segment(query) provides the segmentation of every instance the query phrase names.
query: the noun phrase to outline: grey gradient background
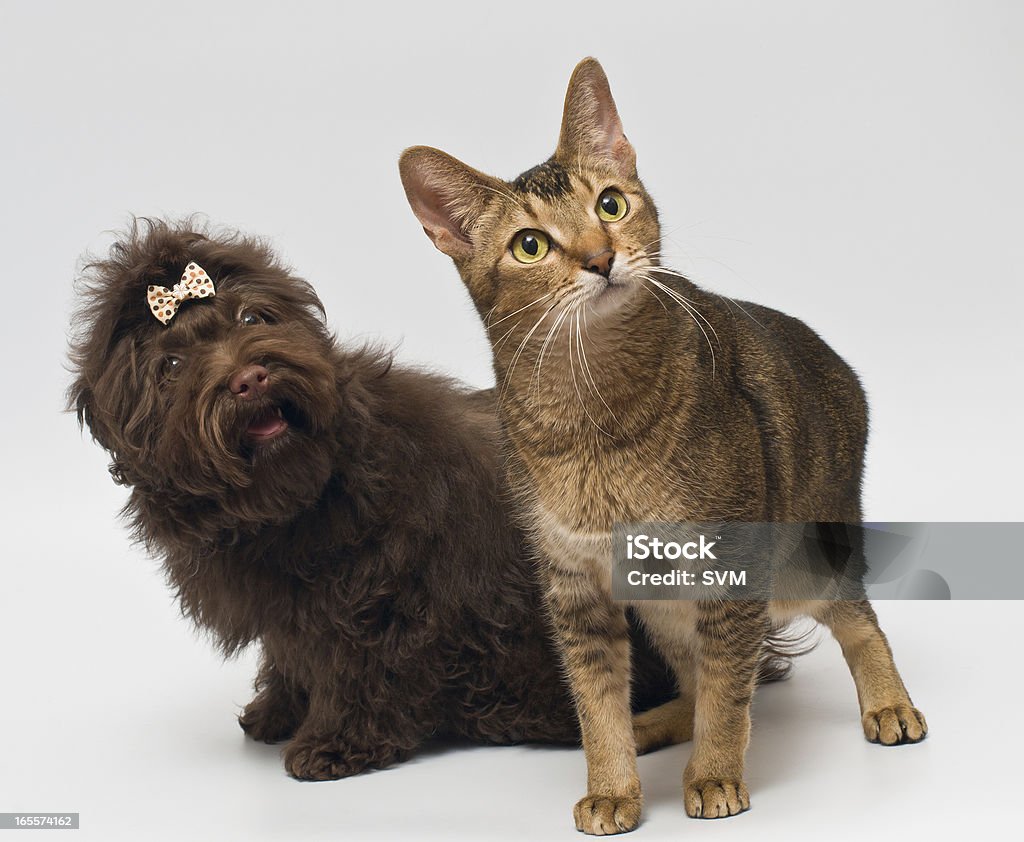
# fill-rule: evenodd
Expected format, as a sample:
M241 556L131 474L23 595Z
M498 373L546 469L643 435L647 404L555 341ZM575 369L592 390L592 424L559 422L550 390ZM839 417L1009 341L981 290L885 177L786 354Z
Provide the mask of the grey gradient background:
M3 356L3 548L0 577L0 810L81 811L83 839L575 838L568 810L583 790L583 753L562 748L437 748L401 768L337 783L299 784L284 777L275 749L244 742L232 716L248 698L253 656L225 664L178 616L155 563L129 543L115 516L125 494L107 479L105 457L62 412L63 362L77 261L84 251L103 252L128 214L206 213L212 220L271 237L284 257L317 286L340 337L400 344L400 360L437 367L483 387L491 378L483 334L450 262L433 249L408 210L397 174L396 157L407 144L434 144L486 171L511 178L553 150L566 80L577 59L592 53L604 62L644 179L660 206L673 265L718 291L780 308L810 322L861 374L873 405L865 509L871 520L1022 520L1022 221L1024 125L1024 6L1013 2L736 2L533 4L22 3L0 0L0 151L3 275L0 328ZM1005 835L1016 798L1021 737L1003 722L1019 718L1021 616L1017 603L886 604L879 609L911 691L928 715L934 733L924 745L887 751L861 740L852 683L831 640L798 665L794 680L758 694L749 775L755 809L723 824L686 820L677 789L690 746L676 747L640 761L649 806L637 839L702 838L887 839L907 833Z

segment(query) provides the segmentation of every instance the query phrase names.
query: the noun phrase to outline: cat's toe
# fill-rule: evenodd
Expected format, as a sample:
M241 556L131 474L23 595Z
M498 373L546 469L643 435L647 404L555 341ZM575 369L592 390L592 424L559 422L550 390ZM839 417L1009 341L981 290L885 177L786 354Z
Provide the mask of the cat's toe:
M576 803L573 813L577 830L590 835L612 835L631 831L639 825L641 815L642 801L639 797L588 796Z
M869 741L886 745L895 745L918 742L924 739L928 732L928 728L924 715L917 709L908 704L897 704L864 713L862 723L865 735Z
M710 779L687 783L684 787L684 801L686 812L690 817L708 819L730 817L750 808L749 792L742 780L728 779Z

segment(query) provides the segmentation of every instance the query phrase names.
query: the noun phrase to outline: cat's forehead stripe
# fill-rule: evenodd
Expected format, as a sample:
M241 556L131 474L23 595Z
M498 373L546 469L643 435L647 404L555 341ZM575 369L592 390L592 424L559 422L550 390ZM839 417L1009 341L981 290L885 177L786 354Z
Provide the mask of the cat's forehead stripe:
M565 195L570 189L571 185L568 171L561 164L551 161L547 161L524 172L512 182L513 189L521 193L531 194L546 199L553 199Z

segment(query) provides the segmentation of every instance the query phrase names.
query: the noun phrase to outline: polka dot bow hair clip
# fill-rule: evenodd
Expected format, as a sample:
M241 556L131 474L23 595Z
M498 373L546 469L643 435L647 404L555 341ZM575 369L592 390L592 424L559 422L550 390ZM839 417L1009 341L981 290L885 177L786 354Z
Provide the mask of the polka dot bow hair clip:
M181 304L186 300L212 297L216 295L213 281L206 272L196 262L189 262L179 281L172 289L156 285L148 286L147 301L153 315L166 326L176 314Z

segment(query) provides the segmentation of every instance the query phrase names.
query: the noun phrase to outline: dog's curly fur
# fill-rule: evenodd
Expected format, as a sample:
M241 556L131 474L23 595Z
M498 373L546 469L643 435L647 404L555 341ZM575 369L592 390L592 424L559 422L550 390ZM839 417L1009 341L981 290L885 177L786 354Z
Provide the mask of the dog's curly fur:
M89 264L80 281L84 304L77 315L70 357L75 375L69 404L112 458L112 477L132 489L125 510L137 538L162 559L184 613L211 632L225 655L258 641L263 652L254 698L238 719L244 731L260 741L291 741L283 753L288 773L300 779L329 780L399 761L432 735L454 735L494 743L578 740L578 724L543 621L544 615L524 541L505 510L493 394L468 392L442 377L392 366L390 355L374 349L343 351L325 325L323 308L312 287L280 264L265 243L236 233L212 232L195 222L136 221L105 258ZM173 285L191 260L203 267L216 283L216 298L185 303L167 327L154 318L145 299L148 284ZM668 672L637 638L637 707L663 701L673 694ZM245 400L228 386L234 375L255 363L267 371L266 392ZM284 432L259 445L252 435L253 424L278 415L287 425Z

